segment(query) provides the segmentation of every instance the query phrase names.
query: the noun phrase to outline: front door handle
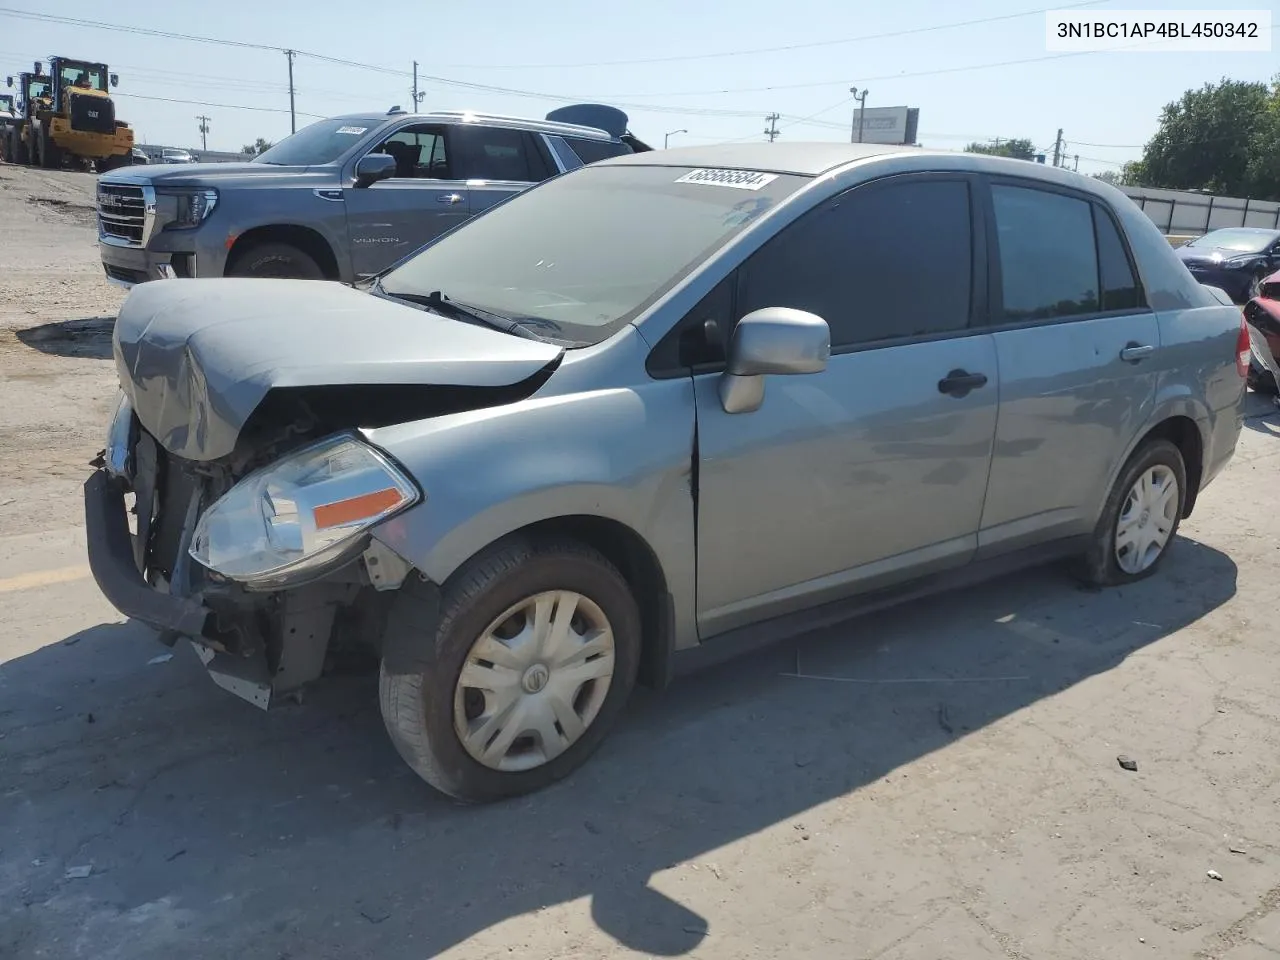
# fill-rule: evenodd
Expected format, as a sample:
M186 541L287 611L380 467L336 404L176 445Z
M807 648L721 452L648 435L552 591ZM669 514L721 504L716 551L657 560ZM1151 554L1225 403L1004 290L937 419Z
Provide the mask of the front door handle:
M986 385L988 378L982 373L971 373L962 369L954 369L938 382L938 388L939 392L958 398L962 398L972 391Z
M1155 347L1152 345L1143 345L1131 342L1122 349L1119 356L1122 361L1132 363L1136 363L1155 352Z
M464 199L461 195L454 193L455 194L442 195L437 198L438 202L449 204L456 204L462 201Z

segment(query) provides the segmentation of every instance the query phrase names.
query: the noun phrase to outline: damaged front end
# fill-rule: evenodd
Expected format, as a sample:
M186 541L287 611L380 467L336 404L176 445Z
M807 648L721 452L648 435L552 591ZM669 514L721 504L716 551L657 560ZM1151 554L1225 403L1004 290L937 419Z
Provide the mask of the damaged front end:
M291 424L280 444L260 446L257 455L218 462L194 462L169 454L141 425L123 397L97 470L84 485L90 565L101 590L121 612L158 630L161 641L171 646L179 637L189 637L214 680L227 690L262 708L316 680L347 641L376 651L383 609L377 594L398 588L411 567L368 533L374 524L420 500L413 483L355 433L347 430L313 441L305 425Z

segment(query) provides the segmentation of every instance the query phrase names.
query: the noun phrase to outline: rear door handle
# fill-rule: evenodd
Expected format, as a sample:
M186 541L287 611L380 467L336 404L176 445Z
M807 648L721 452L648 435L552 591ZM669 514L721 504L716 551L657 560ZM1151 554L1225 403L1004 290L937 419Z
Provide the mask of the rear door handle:
M986 375L979 373L971 373L962 369L954 369L938 382L938 388L939 392L958 398L964 397L972 391L985 386L988 381Z
M455 194L442 195L437 198L438 202L449 204L456 204L462 201L464 199L461 195L454 193Z
M1152 345L1143 345L1135 343L1131 343L1122 349L1119 356L1122 361L1132 363L1136 363L1155 352L1155 347Z

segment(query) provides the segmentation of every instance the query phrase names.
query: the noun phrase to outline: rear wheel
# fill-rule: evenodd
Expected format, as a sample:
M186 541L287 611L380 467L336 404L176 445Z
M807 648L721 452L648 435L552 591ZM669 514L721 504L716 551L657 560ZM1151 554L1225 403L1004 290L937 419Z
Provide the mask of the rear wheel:
M1088 552L1081 558L1079 572L1083 580L1097 586L1120 585L1146 578L1155 572L1175 538L1187 494L1186 466L1179 448L1167 439L1152 439L1140 446L1121 471L1103 509Z
M268 242L253 245L237 255L227 270L227 276L238 277L273 278L319 280L326 279L323 270L313 257L293 245L281 242Z
M481 802L532 792L560 779L582 764L606 736L634 687L641 642L639 610L624 578L601 554L575 542L511 543L473 561L443 588L435 633L411 639L428 647L431 669L399 676L383 668L380 678L380 706L389 735L404 760L428 783L458 800ZM414 619L392 615L393 628ZM413 605L413 596L397 599ZM412 580L401 589L415 590Z

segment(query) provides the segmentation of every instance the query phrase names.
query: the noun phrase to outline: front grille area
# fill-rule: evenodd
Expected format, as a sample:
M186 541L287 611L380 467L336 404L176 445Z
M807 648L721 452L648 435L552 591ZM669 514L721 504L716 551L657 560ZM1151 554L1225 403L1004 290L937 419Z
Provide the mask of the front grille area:
M70 123L73 131L106 134L114 134L116 127L113 102L109 98L74 93L70 94Z
M97 206L100 237L133 246L142 246L146 214L146 204L141 187L98 183Z

